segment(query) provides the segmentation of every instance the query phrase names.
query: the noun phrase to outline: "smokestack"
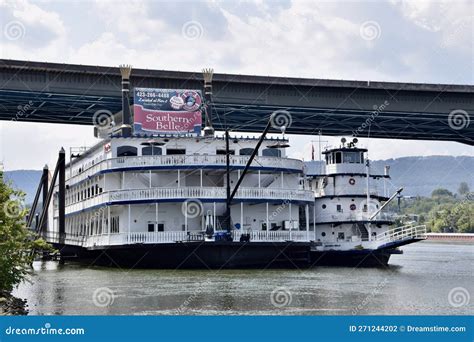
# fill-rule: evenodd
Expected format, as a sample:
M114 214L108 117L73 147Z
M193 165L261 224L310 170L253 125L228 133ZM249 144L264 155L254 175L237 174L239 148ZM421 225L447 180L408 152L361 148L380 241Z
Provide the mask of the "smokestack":
M132 132L131 123L130 104L129 100L130 82L130 76L132 68L131 65L120 65L120 70L122 78L122 119L121 133L123 137L130 137Z
M204 131L204 136L214 136L214 129L212 123L212 89L213 69L211 68L202 70L204 81L204 91L205 105L204 110L206 119Z

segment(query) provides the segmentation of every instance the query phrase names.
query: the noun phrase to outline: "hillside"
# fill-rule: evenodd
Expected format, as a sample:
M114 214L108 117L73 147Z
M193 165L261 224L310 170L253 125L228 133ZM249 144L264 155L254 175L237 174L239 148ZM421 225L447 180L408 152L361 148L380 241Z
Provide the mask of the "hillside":
M430 196L432 191L436 188L445 188L454 193L456 193L461 182L467 182L470 188L474 190L474 157L428 156L430 157L407 157L392 159L375 161L371 164L373 168L382 171L385 165L390 165L391 183L391 191L403 185L405 196ZM27 193L27 203L32 203L41 174L41 170L17 170L15 171L5 171L5 178L12 181L15 187L21 189ZM318 161L308 163L309 172L318 169Z
M474 189L474 157L463 156L459 157L443 156L429 156L427 157L405 157L393 159L373 161L371 167L378 172L382 173L385 165L390 166L391 184L390 190L393 191L399 187L404 187L403 195L408 196L430 196L432 191L437 188L444 188L456 193L461 182L467 182L470 188ZM319 169L317 161L307 163L310 174Z

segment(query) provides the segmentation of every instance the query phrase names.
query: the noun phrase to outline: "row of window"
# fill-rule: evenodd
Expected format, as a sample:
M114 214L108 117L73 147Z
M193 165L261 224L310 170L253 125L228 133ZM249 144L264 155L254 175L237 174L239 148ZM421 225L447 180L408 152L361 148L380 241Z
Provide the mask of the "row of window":
M346 152L336 151L338 152L334 152L326 154L326 163L329 164L352 163L359 163L359 164L364 162L364 156L363 152Z
M86 182L78 186L71 188L67 188L66 197L66 205L68 205L88 199L100 194L103 192L103 188L98 185L91 182Z
M341 204L337 204L336 207L337 212L343 212L343 209ZM350 210L356 210L357 208L356 204L352 203L349 207ZM367 206L365 203L363 207L363 212L366 212L367 210ZM327 205L326 204L322 204L322 209L326 209L327 207ZM378 204L376 204L376 208L378 209L379 208Z
M74 216L66 218L66 232L74 236L88 236L100 234L107 232L108 223L108 218L104 210L100 210L92 215L86 216L82 215L78 216ZM110 220L110 233L119 233L119 216L112 216Z
M125 145L117 147L117 157L134 156L138 156L138 149L137 147ZM150 146L145 147L141 148L141 156L158 155L162 155L164 150L160 147ZM281 157L281 151L277 149L272 149L268 148L262 150L262 156ZM187 150L183 149L176 149L166 148L166 155L185 155ZM251 148L243 148L239 150L239 155L251 155L255 149ZM219 149L215 151L217 155L226 155L226 150ZM235 150L229 150L230 155L235 155Z

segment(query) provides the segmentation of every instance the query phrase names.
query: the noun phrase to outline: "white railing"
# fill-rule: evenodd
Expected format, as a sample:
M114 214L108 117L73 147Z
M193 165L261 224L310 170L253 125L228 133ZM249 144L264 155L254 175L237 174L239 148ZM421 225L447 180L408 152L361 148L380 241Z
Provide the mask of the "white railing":
M156 188L117 190L102 193L99 195L81 202L74 203L66 206L66 214L68 214L94 206L97 206L120 201L148 200L163 199L208 199L225 200L226 196L226 189L223 187L175 187L171 188ZM314 193L310 190L305 190L262 188L240 188L235 197L236 199L273 200L314 202Z
M250 234L250 241L256 242L275 241L273 242L280 241L280 242L287 241L309 241L311 235L305 231L233 231L233 235L234 241L239 241L242 234Z
M183 166L183 168L197 166L211 165L212 166L221 166L224 168L226 164L226 155L162 155L158 156L147 156L121 157L104 160L84 170L79 174L77 170L67 181L67 185L72 185L87 178L92 175L101 171L127 168L169 166ZM264 167L297 170L303 170L304 166L303 162L297 159L261 156L255 158L251 165L254 167ZM230 156L230 162L231 166L239 166L243 167L248 163L249 156Z
M389 242L403 240L408 238L419 239L426 239L426 225L420 225L418 226L405 226L394 228L379 234L376 236L375 241L380 242Z
M367 214L367 212L358 212L354 213L347 209L348 212L343 211L329 214L318 215L318 222L329 222L352 221L369 221L369 217L373 214ZM376 222L377 220L386 221L393 221L393 216L389 214L385 213L379 213L376 217L371 220Z
M171 243L186 241L204 241L204 232L198 231L170 231L166 232L138 232L110 234L104 234L89 236L74 236L70 234L65 234L64 244L80 246L88 248L98 246L107 246L137 244L148 244ZM311 235L304 231L232 231L234 241L238 242L242 234L250 234L250 242L264 242L269 241L273 242L296 241L309 241ZM53 243L60 243L59 234L56 232L49 232L45 234L46 241Z

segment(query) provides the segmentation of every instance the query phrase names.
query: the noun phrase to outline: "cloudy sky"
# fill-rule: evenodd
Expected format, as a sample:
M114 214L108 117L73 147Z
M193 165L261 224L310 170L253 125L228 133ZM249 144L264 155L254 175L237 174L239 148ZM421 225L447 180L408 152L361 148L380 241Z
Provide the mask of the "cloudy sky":
M218 72L229 73L319 78L460 84L473 84L474 75L473 60L473 1L340 1L197 1L22 1L0 0L0 58L113 66L125 63L141 68L195 71L211 66ZM7 169L39 169L47 162L53 162L58 148L94 144L91 127L48 125L2 122L0 126L0 159ZM456 143L395 141L376 141L379 148L371 150L371 159L381 159L414 155L474 155L474 148ZM294 157L310 159L312 141L317 137L292 137L292 148L288 151ZM364 145L375 145L374 140L368 141L362 138ZM338 138L323 137L333 145Z

